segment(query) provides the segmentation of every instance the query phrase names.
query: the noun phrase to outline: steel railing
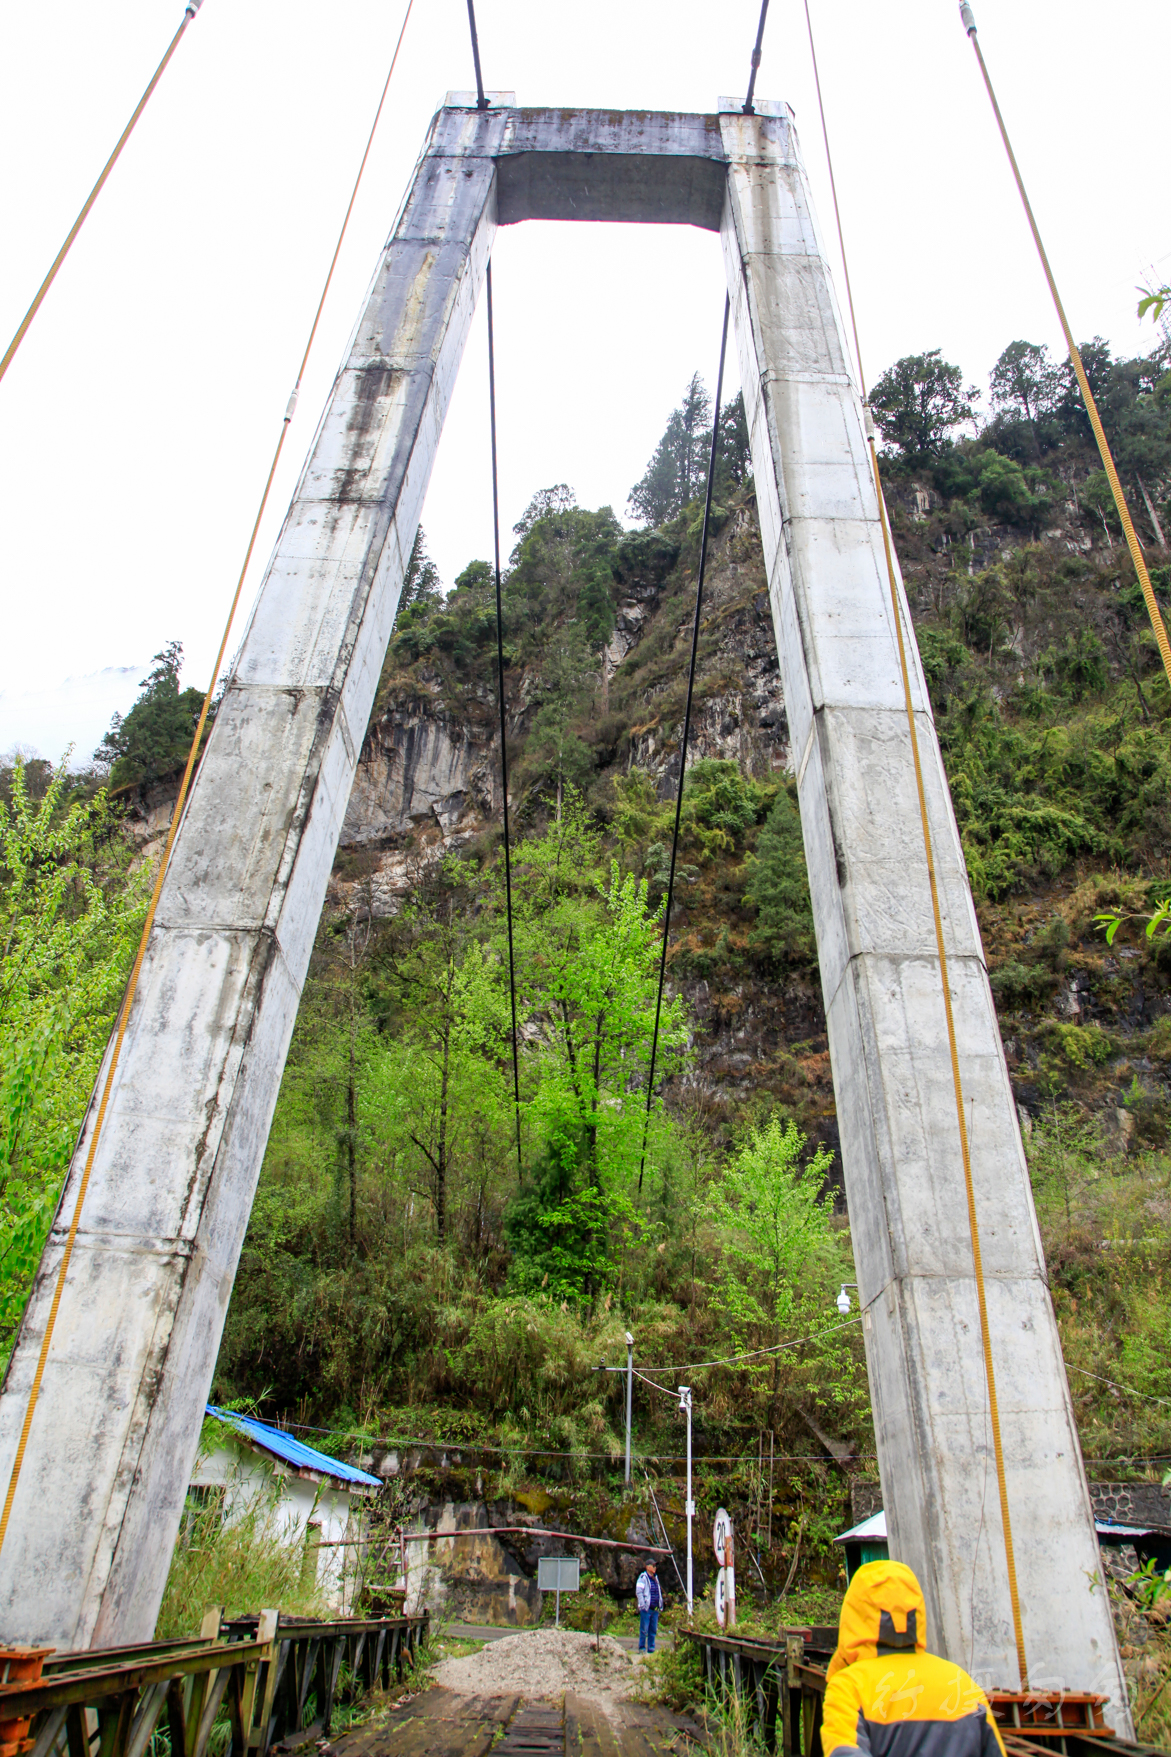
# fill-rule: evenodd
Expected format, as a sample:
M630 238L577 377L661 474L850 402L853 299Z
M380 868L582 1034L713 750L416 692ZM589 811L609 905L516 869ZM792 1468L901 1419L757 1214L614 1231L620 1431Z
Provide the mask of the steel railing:
M223 1757L266 1757L270 1744L304 1728L307 1708L312 1700L314 1722L328 1735L339 1694L355 1697L392 1682L412 1666L428 1625L428 1616L321 1620L290 1618L271 1610L227 1622L216 1609L207 1614L199 1638L45 1656L40 1676L0 1682L0 1744L17 1747L12 1757L144 1757L154 1734L166 1720L172 1757L206 1757L214 1725L226 1719L231 1740ZM0 1678L26 1668L26 1662L0 1669Z

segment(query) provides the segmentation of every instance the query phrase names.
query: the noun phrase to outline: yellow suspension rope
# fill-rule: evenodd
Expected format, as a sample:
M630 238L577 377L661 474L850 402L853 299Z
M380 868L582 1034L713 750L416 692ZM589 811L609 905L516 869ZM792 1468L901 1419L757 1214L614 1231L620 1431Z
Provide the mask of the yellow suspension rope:
M961 0L961 18L973 47L1050 292L1054 303L1129 550L1142 590L1167 677L1171 683L1171 646L1153 589L1147 567L1079 350L1075 343L978 40L976 23L968 0Z
M119 1014L113 1047L53 1296L0 1518L0 1550L4 1543L81 1216L123 1042L161 892L230 633L282 450L294 412L298 393L394 71L414 0L408 0L397 42L310 331L293 391L290 397L229 610L212 674L192 741L126 992Z
M962 1164L964 1175L983 1355L1002 1521L1006 1568L1021 1689L1028 1689L1027 1666L1002 1442L968 1130L965 1121L962 1084L945 943L912 692L892 544L872 424L867 405L867 440L879 511L904 698L914 768L944 1002ZM819 74L809 3L803 0L822 129L863 399L866 404L866 387Z
M42 302L50 288L73 243L184 34L203 0L188 0L183 19L171 42L84 205L0 363L0 380L4 376Z

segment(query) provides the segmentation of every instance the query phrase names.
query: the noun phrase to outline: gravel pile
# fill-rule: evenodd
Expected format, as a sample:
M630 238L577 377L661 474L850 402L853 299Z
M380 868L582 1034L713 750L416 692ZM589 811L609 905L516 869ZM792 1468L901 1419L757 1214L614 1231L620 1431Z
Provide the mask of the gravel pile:
M548 1629L523 1632L490 1642L477 1654L441 1661L432 1674L437 1683L461 1694L491 1696L520 1694L529 1699L559 1699L568 1691L595 1701L610 1711L631 1692L638 1669L634 1657L613 1638L601 1636L599 1653L592 1634L567 1630Z

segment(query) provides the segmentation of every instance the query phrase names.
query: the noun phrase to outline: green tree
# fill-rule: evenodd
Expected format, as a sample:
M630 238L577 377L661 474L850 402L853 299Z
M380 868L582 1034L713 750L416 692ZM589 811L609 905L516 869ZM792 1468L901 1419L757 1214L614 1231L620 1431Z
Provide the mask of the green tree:
M696 372L687 386L680 406L673 411L644 475L631 491L628 503L632 515L655 527L665 523L703 491L706 480L711 440L711 402L700 375Z
M148 864L129 874L129 853L118 833L118 817L104 789L92 796L71 797L71 780L62 764L38 803L30 800L21 763L13 771L9 802L0 801L0 1350L7 1352L18 1323L132 961L153 875Z
M1036 533L1050 510L1052 503L1043 474L1040 470L1030 469L1027 473L1018 462L992 449L981 455L979 465L979 494L981 507L993 517Z
M795 1318L810 1319L810 1294L822 1280L833 1255L832 1221L833 1193L825 1184L834 1156L822 1145L803 1166L800 1158L806 1142L792 1118L785 1122L775 1113L764 1125L750 1127L740 1146L709 1187L709 1213L722 1245L723 1261L713 1294L715 1306L727 1314L738 1342L751 1347L772 1348L786 1339ZM775 1355L770 1370L770 1425L775 1425L781 1368L780 1355Z
M978 387L964 388L961 368L944 361L938 348L917 356L904 357L883 373L871 390L869 401L881 434L909 460L927 460L940 456L954 428L973 417Z
M141 686L140 696L124 718L116 713L94 756L96 763L109 770L109 785L113 790L150 783L185 766L205 695L198 688L179 689L183 646L175 640L154 656L154 668ZM204 742L214 715L209 711Z
M520 978L526 1015L547 1021L535 1062L535 1087L526 1107L536 1154L532 1170L508 1217L508 1235L518 1258L513 1277L524 1287L547 1285L566 1294L594 1294L614 1279L620 1247L634 1223L633 1193L638 1171L646 1109L645 1087L656 1003L660 914L648 905L647 884L622 875L614 862L605 878L597 870L597 841L576 791L568 791L562 820L517 850L517 870L525 875L517 902ZM687 1040L682 1001L665 995L660 1024L659 1074ZM654 1129L661 1128L661 1102L655 1102Z
M399 613L415 605L427 608L437 607L442 601L442 590L438 569L427 552L425 533L421 524L417 530L404 576L399 605Z
M477 940L465 888L468 875L450 861L441 879L420 888L395 921L379 955L379 979L398 1016L397 1042L406 1059L401 1068L406 1134L416 1150L434 1209L437 1243L447 1242L453 1179L488 1105L493 1130L506 1141L512 1108L503 1097L502 1075L509 1019L505 966Z
M1046 345L1015 341L1002 352L990 375L991 400L994 409L1017 414L1033 424L1053 409L1060 390L1060 375L1050 358Z
M718 496L751 484L753 478L750 440L742 392L737 392L736 396L721 408L716 465L715 491Z
M567 484L561 483L539 491L533 496L517 524L513 528L514 534L522 541L539 521L561 514L578 510L575 492Z
M741 841L746 831L757 822L774 797L774 785L759 783L745 776L736 761L725 759L700 759L687 770L681 816L681 841L697 847L701 861L706 862L720 853L732 851Z
M597 678L597 666L586 631L579 622L571 622L554 632L548 644L541 680L541 697L525 752L524 772L533 775L538 786L551 780L555 785L556 815L561 818L565 786L582 787L593 772L594 753L572 728L583 712L587 695L592 694Z

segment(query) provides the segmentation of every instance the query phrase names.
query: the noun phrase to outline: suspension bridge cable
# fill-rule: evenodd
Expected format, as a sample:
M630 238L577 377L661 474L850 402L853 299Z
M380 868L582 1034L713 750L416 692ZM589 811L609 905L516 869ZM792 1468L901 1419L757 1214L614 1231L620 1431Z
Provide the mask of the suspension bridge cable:
M467 6L477 93L477 108L483 110L489 107L483 84L478 37L474 8L474 0L467 0Z
M86 219L186 31L202 4L202 0L188 0L182 21L64 242L0 362L0 380L4 376L23 339Z
M514 1080L514 1100L518 1177L522 1174L521 1122L519 1087L519 1068L511 872L507 753L506 749L507 727L503 641L502 584L499 511L492 268L489 261L486 273L493 522L495 573L497 663L503 812L503 834L512 1039L512 1057Z
M757 74L761 63L763 38L765 29L769 0L762 0L757 33L750 61L750 77L742 113L748 115L754 114L754 96Z
M643 1187L665 978L670 918L672 907L691 716L701 610L719 429L720 409L731 296L726 296L723 320L701 543L679 775L656 999L638 1182L639 1194ZM760 64L769 0L762 0L756 39L751 55L750 76L743 113L754 114L753 101L757 74Z
M968 0L961 0L960 10L962 22L974 50L999 131L1059 320L1129 550L1140 584L1167 678L1171 683L1171 647L1146 564L1080 352L1075 342L980 46L974 16Z
M665 901L661 950L638 1182L638 1191L642 1192L650 1120L654 1093L654 1081L665 978L670 920L677 860L689 738L716 460L718 451L720 412L730 309L730 295L726 295L724 308L707 477L683 729L680 748L680 763L667 892Z
M866 435L877 501L917 795L939 965L966 1198L990 1422L993 1439L1007 1577L1021 1690L1028 1689L1028 1673L1008 1494L969 1139L964 1111L962 1082L945 941L906 644L893 545L882 486L873 419L863 390ZM842 224L834 188L834 204L839 246L846 275L847 294L858 359L860 384L865 386ZM821 129L833 187L832 159L820 80L816 78ZM809 2L805 0L805 16L816 77L816 54Z
M835 177L826 121L814 36L808 0L803 1L813 70L837 232L842 263L862 400L867 402L867 392L853 295L844 243L844 232L840 211Z
M489 260L486 271L491 453L498 693L503 814L503 836L514 1090L514 1105L518 1179L522 1174L521 1114L519 1088L519 1065L509 813L507 751L507 724L503 638L502 579L499 506L493 293L492 267ZM473 0L466 0L475 72L478 110L486 110L490 105L483 86L478 36Z
M83 1208L145 954L224 657L232 627L283 447L294 413L299 389L397 60L414 0L408 0L403 22L305 348L294 389L288 403L229 609L216 659L194 733L126 991L118 1016L113 1046L59 1270L0 1518L0 1550L4 1543Z

